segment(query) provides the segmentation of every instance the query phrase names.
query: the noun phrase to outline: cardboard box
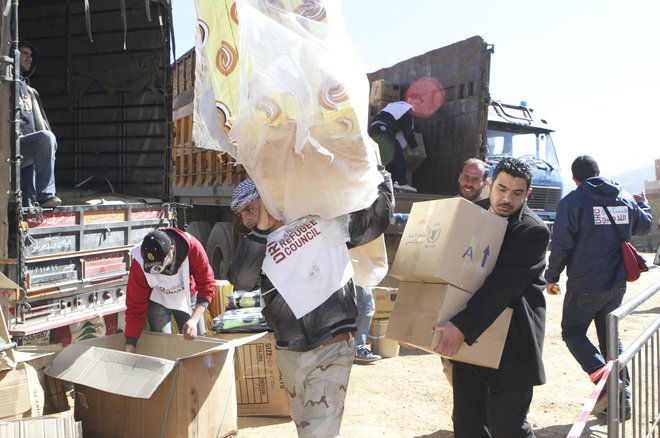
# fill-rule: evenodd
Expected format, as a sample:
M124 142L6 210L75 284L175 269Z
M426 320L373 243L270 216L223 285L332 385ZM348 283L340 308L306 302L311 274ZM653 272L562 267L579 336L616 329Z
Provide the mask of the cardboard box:
M43 370L51 363L54 358L64 347L60 344L53 344L46 346L21 346L17 348L14 354L18 362L24 362L33 367L37 374L37 377L43 391L43 415L69 411L71 407L68 400L67 391L62 380L56 379L45 375Z
M43 415L44 397L44 392L39 380L37 372L32 366L24 362L19 362L14 369L0 371L0 419L16 419L33 417L37 417Z
M423 139L423 135L420 133L414 133L415 138L417 142L417 147L414 149L407 147L403 149L403 154L405 159L407 172L414 172L421 164L427 157L426 151Z
M268 332L262 337L251 342L236 348L235 368L236 380L236 388L238 411L238 416L290 416L290 411L288 397L284 385L281 372L277 364L275 349L276 342L273 332ZM222 339L233 339L244 338L247 334L231 333L216 333L214 337Z
M370 347L372 352L385 358L396 357L399 355L400 347L397 341L386 337L387 328L389 323L389 319L380 319L372 321L370 325L369 336L368 335Z
M376 320L389 318L394 306L397 294L396 289L385 287L372 287L371 290L373 295L375 306L375 311L372 319Z
M46 375L75 383L75 419L82 422L85 436L166 437L176 438L193 437L226 437L237 433L237 415L234 370L234 349L239 345L250 342L261 335L224 342L208 338L199 338L193 341L184 340L182 336L145 332L138 341L137 354L124 352L124 335L120 334L92 339L69 345L57 356L46 370Z
M495 265L507 226L507 220L490 212L460 197L413 203L409 218L403 232L390 274L402 281L419 281L433 283L448 283L466 291L473 293L481 286Z
M34 418L20 420L4 421L0 422L0 438L83 438L82 427L81 422L76 422L72 414L61 416L45 416Z
M400 287L395 306L391 316L386 334L387 338L414 345L423 350L437 354L434 349L440 341L441 335L430 330L437 322L445 322L461 310L465 308L466 304L472 295L451 285L445 284L402 282ZM506 308L490 327L470 346L464 343L456 355L452 359L485 367L498 368L507 335L513 309Z
M370 103L383 102L381 101L392 102L401 100L401 86L392 83L392 82L382 79L372 81L370 91Z

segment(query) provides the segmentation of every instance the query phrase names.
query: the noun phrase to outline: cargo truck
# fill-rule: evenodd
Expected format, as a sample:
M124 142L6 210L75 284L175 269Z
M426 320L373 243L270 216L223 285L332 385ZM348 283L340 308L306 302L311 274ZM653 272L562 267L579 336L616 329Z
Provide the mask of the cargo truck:
M113 333L121 323L130 258L129 251L152 228L176 224L177 209L170 192L172 123L171 88L169 71L172 27L171 4L166 0L97 0L89 3L83 0L22 0L3 3L0 63L0 206L0 270L17 288L8 283L3 286L1 301L10 333L20 343L70 342L71 337L86 337L92 333ZM63 205L53 208L23 207L20 179L21 158L18 126L16 89L19 69L18 40L29 40L38 50L38 66L28 81L39 93L53 132L57 138L56 173L57 194L63 201Z
M418 190L417 194L398 194L398 212L409 212L411 202L433 198L456 195L458 191L458 175L464 160L475 157L485 160L493 168L502 157L508 156L518 158L528 163L533 170L532 191L527 204L550 225L554 220L557 205L562 195L562 183L560 168L551 134L553 131L545 119L540 117L523 102L513 105L492 99L490 83L490 62L495 48L478 36L431 51L368 74L369 81L373 84L380 83L382 91L375 91L373 85L370 100L370 114L374 115L388 101L403 99L416 81L432 79L442 86L445 101L438 110L427 116L414 118L415 132L422 135L427 157L412 174L409 182ZM389 84L389 91L382 84Z

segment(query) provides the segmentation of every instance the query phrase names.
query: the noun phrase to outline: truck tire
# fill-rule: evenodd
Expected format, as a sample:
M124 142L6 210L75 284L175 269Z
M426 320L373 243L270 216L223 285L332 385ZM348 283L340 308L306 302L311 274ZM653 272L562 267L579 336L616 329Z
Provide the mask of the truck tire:
M185 231L195 237L201 244L205 249L211 232L211 226L208 222L202 221L191 221L186 227Z
M233 257L233 224L229 222L217 222L213 227L208 238L206 248L206 252L210 263L215 275L215 279L227 279L229 264Z

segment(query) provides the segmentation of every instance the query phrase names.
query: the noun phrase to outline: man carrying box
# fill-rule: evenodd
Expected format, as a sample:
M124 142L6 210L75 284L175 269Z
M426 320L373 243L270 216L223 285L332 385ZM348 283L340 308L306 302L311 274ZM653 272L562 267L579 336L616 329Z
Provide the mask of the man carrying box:
M468 302L466 307L447 322L436 325L433 329L443 334L436 350L443 355L453 357L464 342L470 345L492 324L505 308L512 307L513 314L499 368L494 369L453 361L453 421L455 438L502 437L533 437L534 433L526 418L533 395L533 386L545 383L545 374L542 359L542 351L545 325L544 272L547 246L549 241L549 230L542 220L525 204L530 192L532 172L528 165L516 159L503 158L495 168L489 199L477 202L481 207L508 219L508 225L496 265L483 284Z

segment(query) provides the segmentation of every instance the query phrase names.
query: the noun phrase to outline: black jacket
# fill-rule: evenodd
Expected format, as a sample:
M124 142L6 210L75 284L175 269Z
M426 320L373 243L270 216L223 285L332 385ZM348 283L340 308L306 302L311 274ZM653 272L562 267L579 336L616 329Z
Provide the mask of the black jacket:
M513 313L499 369L475 367L486 382L495 382L499 385L518 386L539 385L545 383L545 374L542 359L542 352L545 329L545 317L546 307L544 295L545 283L543 276L546 263L546 252L549 240L549 230L542 220L524 204L520 211L509 218L507 228L496 265L483 284L468 302L467 307L452 318L451 322L459 328L465 336L465 342L470 345L489 327L506 307L512 307ZM487 210L490 206L490 201L486 199L476 203Z
M300 319L296 318L288 305L261 269L266 252L266 235L257 230L253 230L240 242L227 276L236 289L253 290L259 285L265 307L262 312L267 322L274 332L278 348L296 351L308 351L318 347L342 332L352 332L356 330L355 321L357 310L355 288L352 280L338 290L320 306ZM389 173L383 170L385 181L378 186L378 197L370 207L349 215L349 232L350 236L349 247L359 246L373 240L385 231L389 224L393 209L393 198L392 185Z

